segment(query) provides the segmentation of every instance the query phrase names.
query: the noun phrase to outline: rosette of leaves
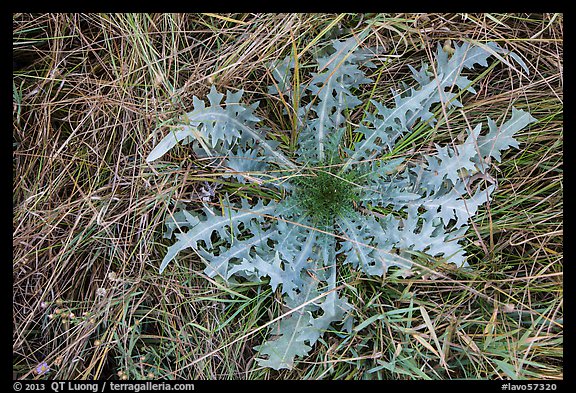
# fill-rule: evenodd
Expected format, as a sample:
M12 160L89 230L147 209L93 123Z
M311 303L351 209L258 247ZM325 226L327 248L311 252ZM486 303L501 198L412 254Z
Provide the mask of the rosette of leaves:
M488 117L486 129L481 123L466 131L465 141L436 147L433 151L414 155L409 161L394 154L395 145L410 136L416 126L432 127L438 123L433 111L441 106L447 110L462 106L457 97L465 91L475 93L472 83L462 72L486 65L490 57L515 60L528 74L528 69L518 56L493 43L474 45L467 43L456 44L450 55L438 45L433 68L425 64L418 69L410 67L415 82L400 93L393 90L393 104L388 106L372 99L367 106L355 95L362 85L372 83L364 71L372 67L372 52L362 48L355 37L340 41L335 39L317 59L317 71L310 74L308 84L293 84L294 58L288 57L269 66L275 81L268 87L270 94L281 94L287 102L295 103L299 132L297 148L293 152L283 151L278 142L266 137L268 132L254 112L259 103L242 103L243 91L219 93L213 85L205 101L194 97L193 110L184 115L180 123L158 143L147 158L148 163L157 160L176 145L190 144L198 157L222 157L223 175L240 183L256 182L276 198L233 201L226 195L222 196L219 208L214 210L205 205L203 211L190 211L180 205L167 221L165 237L174 239L160 265L160 273L185 249L193 249L206 264L205 273L212 278L218 276L232 285L239 279L266 283L283 297L287 311L272 327L269 340L256 347L259 365L277 369L293 367L295 359L306 356L321 336L330 329L350 330L353 323L352 306L338 290L338 267L346 263L370 276L384 276L391 267L405 273L426 259L467 266L466 253L462 241L470 220L496 189L495 182L475 181L478 177L492 179L488 174L493 160L500 161L502 151L519 145L513 135L536 120L528 113L514 108L501 125ZM347 114L360 108L366 109L358 125L347 122Z

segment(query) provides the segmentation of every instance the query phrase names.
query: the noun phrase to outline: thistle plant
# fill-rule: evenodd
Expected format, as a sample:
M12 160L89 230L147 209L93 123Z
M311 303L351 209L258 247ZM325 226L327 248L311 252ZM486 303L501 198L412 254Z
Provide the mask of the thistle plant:
M398 155L395 149L406 141L417 128L438 126L437 113L461 107L460 95L476 92L463 71L486 66L489 58L516 62L528 74L528 69L518 56L491 42L484 44L456 43L451 54L438 45L433 68L424 63L419 69L410 67L414 81L414 87L405 86L401 92L393 91L393 105L387 106L375 100L363 103L356 94L362 86L373 82L365 73L375 66L373 50L361 48L362 37L332 41L317 59L317 70L309 75L306 83L293 83L297 66L296 59L291 56L269 65L273 80L267 91L291 103L298 137L295 151L282 150L277 142L267 137L269 131L255 114L258 103L243 103L243 90L221 94L213 85L206 102L194 96L193 108L153 149L146 161L154 162L177 145L190 145L197 158L220 157L222 177L241 184L257 184L270 197L234 198L227 194L221 195L218 209L205 204L201 211L189 210L181 203L166 221L165 238L175 238L159 267L161 274L184 249L192 249L206 263L205 272L209 277L219 277L230 285L246 280L268 285L282 297L287 310L270 330L270 339L257 346L259 365L276 369L292 368L297 358L305 357L328 329L351 331L354 321L353 307L340 292L338 273L340 267L347 264L369 276L384 277L391 268L406 276L416 267L439 261L462 267L468 266L464 240L471 220L496 190L497 185L490 173L493 161L501 161L502 152L520 144L513 136L536 120L528 113L514 108L501 125L488 117L486 131L481 123L465 130L465 138L428 151L416 152L409 158ZM349 114L364 108L359 124L349 121Z

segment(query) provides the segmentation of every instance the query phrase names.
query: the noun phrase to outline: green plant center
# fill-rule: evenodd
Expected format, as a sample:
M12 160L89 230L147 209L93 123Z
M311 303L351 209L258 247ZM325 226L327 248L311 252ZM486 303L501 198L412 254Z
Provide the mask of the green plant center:
M332 224L335 218L348 214L354 207L354 202L358 199L357 187L354 183L352 174L342 175L337 175L326 171L318 170L299 178L297 182L296 199L302 211L310 217L316 225L323 226L328 226Z

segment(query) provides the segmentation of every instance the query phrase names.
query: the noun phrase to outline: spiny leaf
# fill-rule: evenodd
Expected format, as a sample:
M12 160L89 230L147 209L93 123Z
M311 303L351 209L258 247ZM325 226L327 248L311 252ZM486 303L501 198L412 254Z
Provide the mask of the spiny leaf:
M242 209L238 210L229 205L224 208L226 215L216 215L206 214L206 220L202 221L193 220L196 222L187 232L181 232L176 234L177 241L169 247L167 252L160 266L160 273L162 273L167 266L175 257L179 252L187 248L198 250L198 242L203 241L207 248L212 248L212 242L211 238L214 232L218 233L220 237L225 238L229 235L224 231L229 227L232 232L236 229L241 222L245 225L251 220L262 220L265 214L272 212L277 204L270 202L266 206L261 200L255 207L250 207L247 201L245 201Z
M477 137L477 142L478 148L482 157L492 157L501 163L501 152L511 147L519 148L519 142L512 137L519 131L525 128L527 125L536 121L529 113L517 109L513 107L511 118L504 123L500 128L492 119L488 118L489 134Z

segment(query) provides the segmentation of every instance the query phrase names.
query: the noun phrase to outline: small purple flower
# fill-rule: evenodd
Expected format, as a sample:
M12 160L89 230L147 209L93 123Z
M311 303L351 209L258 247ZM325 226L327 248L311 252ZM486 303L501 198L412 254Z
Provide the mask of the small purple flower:
M43 375L50 371L48 364L44 361L39 364L38 365L35 369L36 374L41 375Z

